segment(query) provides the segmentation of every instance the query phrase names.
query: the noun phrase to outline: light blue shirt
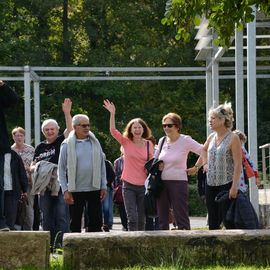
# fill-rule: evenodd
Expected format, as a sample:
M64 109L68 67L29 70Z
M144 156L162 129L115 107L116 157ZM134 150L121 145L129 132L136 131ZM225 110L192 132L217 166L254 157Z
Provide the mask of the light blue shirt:
M83 140L76 140L76 156L77 160L76 169L76 176L75 180L76 188L76 192L86 192L98 190L93 187L93 171L92 148L92 144L89 138L87 138ZM67 144L63 143L61 147L59 160L58 167L58 179L60 183L63 193L68 190L67 167ZM106 172L105 161L104 161L102 149L100 149L100 158L101 162L100 166L101 172L101 184L100 189L106 189Z

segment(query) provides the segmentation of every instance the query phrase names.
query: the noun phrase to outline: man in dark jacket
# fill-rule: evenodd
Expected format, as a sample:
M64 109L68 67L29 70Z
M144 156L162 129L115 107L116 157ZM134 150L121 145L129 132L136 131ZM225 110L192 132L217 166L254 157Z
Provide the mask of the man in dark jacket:
M13 106L18 102L18 98L17 93L13 90L6 84L4 83L0 80L0 150L3 154L4 153L10 152L10 145L8 133L6 125L6 122L4 112L7 108L9 108Z
M18 97L15 91L12 90L8 85L4 83L0 79L0 230L9 230L8 225L7 227L6 222L4 214L4 176L5 154L7 153L11 153L10 145L6 123L4 112L4 110L10 107L11 107L18 102Z

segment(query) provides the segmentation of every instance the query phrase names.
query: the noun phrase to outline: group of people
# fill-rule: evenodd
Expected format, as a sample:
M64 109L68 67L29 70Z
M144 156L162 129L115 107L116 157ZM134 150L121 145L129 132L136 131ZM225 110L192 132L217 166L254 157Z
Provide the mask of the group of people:
M177 228L181 230L190 230L188 207L188 175L197 173L201 166L207 175L204 189L208 213L209 229L219 229L224 214L215 201L216 195L223 190L229 190L229 199L237 198L242 165L241 142L237 133L232 132L233 120L233 113L230 103L223 104L209 111L209 127L214 131L203 145L188 136L181 133L182 125L182 118L177 113L167 113L162 120L162 127L165 133L165 137L161 138L156 146L153 142L153 136L149 127L141 118L132 119L127 125L122 135L116 128L115 119L116 108L114 104L108 100L104 100L103 107L110 112L110 134L121 144L122 156L114 162L114 169L111 163L107 162L101 146L97 138L90 130L90 124L88 116L84 114L78 114L71 117L72 102L67 97L61 107L65 116L66 128L64 133L59 135L59 125L54 119L48 119L44 121L41 128L46 139L34 148L24 143L25 135L25 130L19 126L11 130L14 144L10 147L3 109L16 103L18 99L17 94L6 84L0 81L0 230L14 229L19 199L27 198L26 217L21 228L25 230L32 230L35 222L35 206L38 202L41 212L43 229L51 232L51 246L61 247L63 234L67 232L82 232L82 217L85 217L85 226L89 232L109 231L108 227L112 225L112 186L121 182L122 186L123 204L119 205L119 211L124 229L130 231L145 231L145 213L144 208L145 182L147 175L144 164L153 157L158 157L163 163L161 177L165 185L157 199L158 226L159 230L168 230L170 221L170 210L172 209ZM192 169L187 167L187 158L190 151L200 156ZM40 200L35 200L38 194Z

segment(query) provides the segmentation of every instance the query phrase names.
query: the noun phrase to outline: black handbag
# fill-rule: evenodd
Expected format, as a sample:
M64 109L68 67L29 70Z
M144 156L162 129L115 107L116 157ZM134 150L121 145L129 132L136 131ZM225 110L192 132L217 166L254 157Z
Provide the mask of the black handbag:
M151 191L149 193L149 191L145 194L144 199L144 201L145 215L150 218L156 218L158 216L157 213L156 197L154 195Z
M146 217L155 218L158 216L157 213L157 208L156 199L159 195L161 191L163 188L163 181L161 178L161 174L162 172L158 170L159 163L163 161L156 158L147 161L145 165L145 167L148 173L148 179L149 181L147 187L146 193L144 197L144 205ZM147 156L149 160L149 142L147 142ZM160 151L161 151L163 145L166 138L165 136L161 144Z
M149 183L148 181L147 191L150 191L155 195L153 196L158 197L163 188L164 184L162 179L161 178L161 173L162 173L159 169L159 164L164 161L157 159L159 158L152 158L152 159L147 161L144 166L148 173L148 177ZM164 143L166 137L164 137L161 144L159 152L160 153ZM148 147L147 150L148 151L149 151ZM149 158L149 154L148 152L148 156Z

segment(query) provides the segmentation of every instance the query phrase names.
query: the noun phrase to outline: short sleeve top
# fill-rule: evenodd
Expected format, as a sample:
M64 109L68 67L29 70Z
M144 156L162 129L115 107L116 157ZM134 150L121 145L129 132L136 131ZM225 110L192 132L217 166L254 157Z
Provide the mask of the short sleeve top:
M36 148L35 151L34 157L34 161L38 162L42 160L48 161L55 164L58 164L58 162L60 151L60 147L65 138L63 133L62 135L58 136L54 142L50 144L46 143L46 141L41 142Z

